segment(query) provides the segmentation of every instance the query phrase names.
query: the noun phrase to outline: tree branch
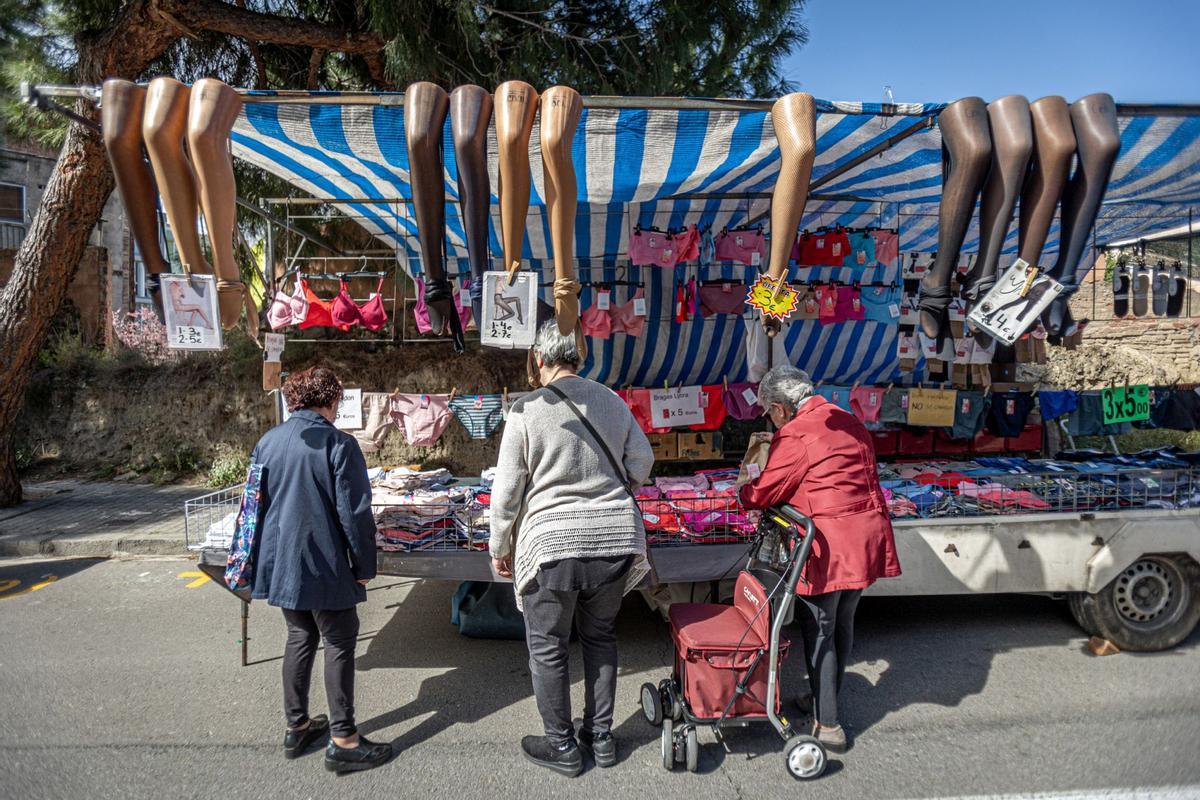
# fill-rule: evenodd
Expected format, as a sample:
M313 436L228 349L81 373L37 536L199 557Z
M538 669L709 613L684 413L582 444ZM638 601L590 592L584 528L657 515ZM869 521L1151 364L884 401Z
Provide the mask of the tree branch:
M302 18L289 18L261 13L216 0L151 0L157 11L166 12L180 24L192 30L205 30L256 41L309 47L355 54L378 52L384 47L385 40L377 34L366 32L356 32L333 26L316 24Z

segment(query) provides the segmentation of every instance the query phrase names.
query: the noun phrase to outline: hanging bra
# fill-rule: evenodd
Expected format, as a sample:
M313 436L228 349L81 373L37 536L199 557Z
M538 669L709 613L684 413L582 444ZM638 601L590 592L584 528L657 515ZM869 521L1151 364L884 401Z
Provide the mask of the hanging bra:
M303 329L318 327L330 327L334 326L332 315L333 301L323 299L316 295L309 286L306 280L300 279L304 295L308 303L308 311L304 320L298 326Z
M309 304L300 281L297 280L293 294L289 296L278 291L266 316L273 331L287 326L300 324L306 319L309 308Z
M646 320L645 315L636 314L635 309L638 299L644 301L644 291L639 287L627 303L610 306L611 328L611 333L624 333L628 335L637 337L642 335Z
M334 324L347 329L355 325L360 325L370 331L378 331L386 324L387 316L383 303L381 292L384 278L380 277L374 296L361 306L355 303L349 293L345 280L341 280L339 293L332 302L331 316Z

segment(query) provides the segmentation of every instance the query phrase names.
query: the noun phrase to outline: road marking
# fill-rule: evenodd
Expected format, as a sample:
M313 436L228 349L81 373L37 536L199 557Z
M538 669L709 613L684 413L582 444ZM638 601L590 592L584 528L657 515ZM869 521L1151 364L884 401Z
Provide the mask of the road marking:
M186 571L178 574L177 578L195 578L187 584L185 588L192 589L212 580L206 573L199 571Z
M54 575L43 575L40 580L25 587L25 588L14 591L22 583L17 579L10 579L6 581L0 582L0 599L8 599L14 597L26 595L39 590L59 579Z

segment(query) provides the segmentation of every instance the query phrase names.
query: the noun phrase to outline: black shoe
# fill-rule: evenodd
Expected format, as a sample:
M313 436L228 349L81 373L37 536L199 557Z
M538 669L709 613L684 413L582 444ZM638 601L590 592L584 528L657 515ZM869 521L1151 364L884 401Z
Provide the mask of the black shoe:
M616 747L616 741L611 733L594 736L590 731L580 730L578 734L578 742L581 749L592 754L597 766L602 768L614 766L617 762Z
M527 760L569 777L576 777L582 770L582 756L579 748L574 741L570 741L563 747L554 746L545 736L525 736L521 741L521 748Z
M326 736L329 731L329 723L326 715L320 715L310 718L309 726L301 730L288 729L285 735L283 748L285 758L293 759L302 755L315 743Z
M390 744L372 742L360 734L358 746L351 748L338 747L331 739L326 749L325 758L325 769L339 773L369 770L382 765L392 757L392 748Z

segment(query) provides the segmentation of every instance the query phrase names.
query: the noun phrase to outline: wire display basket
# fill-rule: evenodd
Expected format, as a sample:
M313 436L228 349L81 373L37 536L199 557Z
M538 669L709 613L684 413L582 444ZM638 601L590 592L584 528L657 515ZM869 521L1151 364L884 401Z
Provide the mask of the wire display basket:
M244 484L238 484L184 501L185 541L188 550L199 550L209 548L228 549L232 540L244 490Z

